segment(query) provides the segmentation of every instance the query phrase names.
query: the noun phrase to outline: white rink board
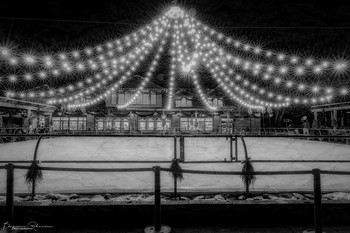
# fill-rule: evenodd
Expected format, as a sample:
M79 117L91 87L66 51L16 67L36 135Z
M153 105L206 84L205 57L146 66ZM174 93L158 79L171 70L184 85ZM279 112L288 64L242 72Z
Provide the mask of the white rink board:
M38 160L155 160L170 161L173 157L174 150L173 145L173 138L139 138L85 137L79 138L65 137L44 139L40 145L38 155ZM37 191L42 193L53 192L128 192L153 191L154 177L153 172L132 173L96 173L43 171L44 179L37 187ZM246 138L249 156L254 159L265 160L308 160L312 159L323 160L350 160L350 145L306 140L282 138ZM210 191L219 192L244 190L240 177L211 175L186 174L183 182L179 183L179 191ZM229 141L224 138L185 138L185 155L187 161L200 160L222 160L229 157ZM311 175L296 175L292 176L285 175L281 176L259 176L252 191L311 191L313 186ZM254 163L255 171L310 170L314 168L333 170L350 171L350 163L315 163L290 162L286 163ZM32 160L36 141L31 141L0 144L0 160ZM97 168L122 168L151 167L157 165L168 167L168 163L155 164L149 163L117 164L113 163L101 164L67 164L47 163L43 166ZM344 176L322 175L322 190L350 191L350 177ZM184 169L219 171L241 171L242 163L232 163L181 164ZM29 188L24 184L24 170L15 170L15 193L31 192ZM173 191L173 185L171 177L168 173L162 172L161 182L163 191ZM1 170L0 193L4 193L6 189L5 171ZM239 160L244 158L242 143L239 138L238 144ZM233 153L235 148L233 143Z

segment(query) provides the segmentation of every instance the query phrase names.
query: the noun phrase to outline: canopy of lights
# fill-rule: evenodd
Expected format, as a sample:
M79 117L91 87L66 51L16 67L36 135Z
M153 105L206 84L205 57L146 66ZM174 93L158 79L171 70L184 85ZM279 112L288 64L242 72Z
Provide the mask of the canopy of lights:
M8 97L22 99L41 98L49 104L64 104L71 108L80 108L96 104L117 91L129 80L134 78L143 63L148 63L147 69L135 92L128 102L117 107L123 109L134 103L138 97L154 77L159 63L165 52L170 56L169 69L169 78L166 107L169 110L173 109L174 95L177 89L176 84L181 79L190 80L198 97L207 108L214 111L218 108L212 105L202 84L204 79L211 78L228 98L238 104L251 109L279 108L288 106L292 104L308 104L325 103L331 101L334 97L348 94L348 88L342 84L330 85L320 85L313 77L329 79L348 73L349 65L347 60L341 59L336 60L297 56L292 54L282 53L267 49L243 41L231 36L227 36L204 24L178 6L173 6L162 15L151 23L126 36L91 47L69 52L49 54L29 53L22 52L7 46L0 46L0 61L2 67L6 66L10 72L2 77L0 81L7 85L3 94ZM33 82L37 79L45 82L49 86L53 79L66 78L68 73L70 78L64 82L64 86L59 87L55 86L43 91L23 90L23 85L16 84ZM200 75L204 69L209 75L204 76ZM74 79L81 76L85 79Z

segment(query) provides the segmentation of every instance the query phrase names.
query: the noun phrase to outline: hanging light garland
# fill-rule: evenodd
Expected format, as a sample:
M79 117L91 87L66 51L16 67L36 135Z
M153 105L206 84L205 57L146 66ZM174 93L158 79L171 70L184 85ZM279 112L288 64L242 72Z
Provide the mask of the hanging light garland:
M31 53L19 53L4 46L0 46L0 59L10 65L19 66L27 66L31 67L35 65L50 70L60 68L62 72L68 72L75 67L77 71L84 70L82 62L78 62L71 64L74 61L84 58L90 58L88 59L96 58L100 60L104 60L108 57L114 57L133 47L137 46L139 41L141 41L143 37L147 37L154 32L154 31L166 17L162 16L154 21L150 24L143 27L135 32L125 36L122 38L100 44L90 48L89 47L79 50L48 55L39 55L37 56Z
M274 85L281 85L284 83L287 88L297 87L297 91L303 92L307 89L312 90L312 92L316 92L325 91L329 94L335 90L330 87L320 87L316 84L310 85L300 82L286 78L287 74L287 67L282 67L283 75L275 76L270 73L275 69L269 66L266 72L262 71L262 63L253 63L248 61L241 58L235 57L227 53L222 49L214 46L210 43L206 43L206 47L210 49L209 55L213 58L209 62L220 61L224 61L224 63L230 63L234 69L238 69L249 74L254 76L259 77L264 81L272 81ZM337 91L341 94L341 89Z
M53 97L56 95L60 95L78 90L88 85L92 90L97 89L104 85L106 85L116 77L129 66L135 62L137 62L137 58L148 50L152 47L155 40L150 38L148 41L143 41L140 47L136 48L132 51L125 55L125 56L108 61L108 66L104 67L104 69L96 73L93 77L89 76L83 81L80 81L74 84L69 84L68 86L57 88L53 88L48 91L40 91L38 92L32 91L28 93L22 92L10 92L9 96L13 98L18 96L22 98L34 98L39 96L42 97L47 97L45 96Z
M115 92L138 71L141 64L152 51L156 43L160 44L143 80L137 88L136 92L126 104L117 107L125 108L133 104L152 78L169 36L171 30L170 52L169 87L166 109L172 109L175 87L175 77L177 73L190 78L202 103L210 110L217 110L217 107L211 105L201 85L201 78L196 70L204 66L218 85L230 99L248 108L255 109L262 109L266 107L273 107L277 108L297 104L323 103L329 101L336 96L349 94L348 87L323 86L310 80L302 82L302 78L311 76L317 77L335 75L348 72L349 65L347 60L335 61L312 58L303 59L297 56L264 49L260 46L254 46L218 32L185 13L179 6L173 6L163 15L148 25L122 38L92 47L70 52L47 55L36 55L30 52L20 53L7 47L0 47L0 61L8 67L10 73L1 78L0 82L5 80L9 86L15 86L23 81L29 83L37 80L50 80L49 77L57 78L67 76L73 79L73 83L60 87L51 88L47 91L17 91L7 90L6 95L10 97L25 98L50 98L48 104L67 103L69 108L79 108L95 104ZM71 74L85 75L86 71L90 73L82 81L75 81ZM30 71L19 74L12 72L18 69ZM86 97L98 92L97 97L87 100ZM266 83L263 88L259 83ZM158 41L162 35L163 39Z
M151 64L146 74L144 81L142 81L141 85L137 88L136 92L126 104L122 105L118 105L117 108L122 109L127 107L136 101L137 97L142 93L142 91L149 82L151 80L159 61L162 52L164 52L164 45L166 44L166 40L169 35L168 31L166 31L163 40L162 40L154 59Z
M329 71L334 72L338 74L349 72L349 61L340 59L341 60L327 60L323 59L309 58L303 59L296 55L291 55L270 50L264 49L259 45L255 46L249 43L245 43L242 41L234 38L230 36L226 36L212 28L196 20L195 21L196 25L199 29L205 31L206 35L218 41L218 42L222 42L236 50L267 59L270 59L278 63L289 64L285 66L290 70L294 68L296 73L306 74L307 71L311 72L317 75L319 75L324 72ZM270 64L269 67L276 67Z
M69 103L68 108L79 108L89 106L97 103L102 100L108 96L113 92L114 92L118 89L130 78L134 71L136 71L137 67L139 66L141 61L145 60L145 56L140 56L140 62L137 62L128 70L124 76L122 76L120 80L111 86L102 94L97 97L90 100L83 102L85 103L74 104L70 104ZM163 27L159 29L156 38L159 38L160 35L167 34L166 30L168 27L168 20L164 20L162 23ZM151 67L153 65L152 71L149 70L146 75L148 78L152 75L155 68L154 67L157 63L153 66L154 62L153 60ZM66 102L70 101L70 99L66 100L67 99L60 99L56 100L52 103L62 102ZM160 55L158 55L156 59L158 60ZM143 86L147 83L144 83L144 85L140 84ZM162 44L165 42L161 42ZM146 81L147 82L150 80Z
M179 50L178 51L180 33L179 32L179 28L178 21L176 18L174 26L175 31L172 32L174 33L172 36L171 48L170 52L171 58L170 68L169 75L169 91L167 103L167 108L168 110L172 109L173 101L173 97L175 86L175 73L178 54Z

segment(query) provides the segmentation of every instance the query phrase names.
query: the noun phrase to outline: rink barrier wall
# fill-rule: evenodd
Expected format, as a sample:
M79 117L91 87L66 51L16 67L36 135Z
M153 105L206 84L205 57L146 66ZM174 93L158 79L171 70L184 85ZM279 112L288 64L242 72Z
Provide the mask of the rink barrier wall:
M346 135L288 135L270 135L266 136L254 135L183 135L179 136L169 135L86 135L79 135L35 134L25 136L29 137L38 137L32 161L12 161L16 163L23 162L23 163L28 162L29 163L38 162L38 149L43 137L137 137L135 138L144 137L150 138L151 137L174 138L174 159L177 159L177 138L179 138L180 146L180 162L195 163L221 162L223 161L185 161L185 138L224 138L229 139L230 151L230 162L238 162L238 137L252 137L263 137L272 138L276 137L283 138L304 138L308 139L313 138L350 138ZM320 180L320 175L321 171L318 168L311 171L279 171L259 172L251 173L255 175L284 175L313 174L314 178L314 193L315 197L314 210L315 210L314 217L316 232L322 232L321 216L321 203L318 199L319 194L321 200ZM28 169L28 166L22 166L9 164L6 166L7 172L7 197L6 206L7 218L10 223L13 221L13 178L14 168L21 169ZM40 170L59 171L90 172L138 172L153 171L149 168L117 169L76 168L41 167ZM158 194L158 178L156 173L155 184L155 228L160 227L160 190ZM220 175L244 175L240 172L204 171L192 170L183 170L184 173L195 174ZM71 163L75 162L84 163L106 163L112 161L60 161L41 161L48 163L52 162L61 163ZM132 162L137 163L155 163L160 162L167 163L171 161L125 161L113 161L116 163L128 163ZM324 171L324 174L331 174L350 175L350 172L332 171ZM177 181L175 178L174 183L174 197L177 197ZM34 199L36 184L35 179L32 185L32 196ZM155 167L156 170L170 172L170 170L165 168ZM328 160L326 162L350 162L346 160ZM257 160L257 162L277 162L272 160ZM235 155L233 158L233 141L235 141ZM17 137L14 135L0 135L6 137ZM285 161L291 162L291 160L279 160L280 162ZM9 161L0 161L0 163L11 162ZM316 160L310 160L307 162L316 162ZM326 160L319 160L320 161L325 162ZM250 173L245 173L245 175L249 175ZM306 162L305 160L300 162ZM321 229L320 231L316 229Z
M31 163L36 161L40 161L40 163L147 163L169 163L172 161L158 160L107 160L68 160L40 160L37 155L39 146L43 138L62 137L115 137L156 138L174 138L173 148L174 152L173 159L178 158L177 149L177 144L179 140L179 158L181 163L222 163L239 162L238 151L238 137L249 138L299 138L303 139L318 138L335 138L350 139L350 135L335 135L331 136L321 135L323 136L315 135L269 135L265 136L257 135L233 135L229 134L213 135L145 135L113 135L109 134L105 135L73 135L69 134L67 135L59 134L61 135L53 134L33 134L25 136L38 138L33 156L33 160L0 160L0 164L9 163ZM228 159L224 158L223 160L200 160L190 161L186 160L185 138L226 138L229 142L229 152ZM255 160L251 157L252 162L265 163L288 163L293 162L307 163L311 162L324 163L350 163L350 160L267 160ZM0 135L4 137L16 137L16 135L7 134L9 135ZM235 148L233 151L233 140L235 143ZM35 190L35 186L33 186L33 190Z
M38 140L35 149L33 161L0 161L0 163L6 163L10 162L15 163L23 163L37 161L37 153L40 143L44 137L107 137L150 138L174 138L174 154L173 159L177 158L177 138L179 138L180 151L179 152L179 158L181 162L192 163L208 163L231 162L239 162L238 153L238 137L249 138L299 138L308 140L312 138L328 138L343 139L350 140L350 135L330 135L332 136L324 135L268 135L264 136L260 135L223 134L215 135L160 135L156 134L152 135L124 135L108 134L92 135L52 134L29 134L25 137L38 138ZM186 161L185 156L185 138L226 138L226 140L229 140L229 159L218 160L212 161ZM256 160L252 159L252 161L257 162L350 162L350 160ZM114 161L106 161L104 162L123 163L167 163L171 161L159 160L161 161L142 161L116 160ZM39 161L45 163L57 163L61 162L64 163L68 163L64 161L54 160L56 161ZM16 135L10 134L4 134L0 137L17 137ZM70 161L73 163L90 163L87 161L81 160L79 161ZM233 140L235 143L235 149L233 155ZM92 162L103 163L103 161L96 160Z
M321 174L334 175L350 175L350 171L332 171L316 169L308 170L282 171L263 171L250 173L246 172L220 171L192 170L188 170L184 169L182 173L191 174L214 175L233 175L237 176L248 175L303 175L312 174L313 176L314 209L314 229L316 233L322 233L322 211L321 188ZM161 185L160 176L161 172L171 172L170 168L163 168L159 166L155 166L150 168L76 168L54 167L41 167L40 170L47 171L63 171L86 172L146 172L153 171L155 176L154 181L154 224L155 229L161 229ZM0 169L6 169L7 179L6 184L6 219L8 223L12 225L14 222L14 175L15 169L29 169L29 166L21 166L10 163L5 166L1 166Z

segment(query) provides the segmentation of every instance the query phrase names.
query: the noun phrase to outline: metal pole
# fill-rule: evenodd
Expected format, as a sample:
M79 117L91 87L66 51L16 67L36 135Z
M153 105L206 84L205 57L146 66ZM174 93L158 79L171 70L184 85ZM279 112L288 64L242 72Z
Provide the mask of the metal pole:
M7 175L7 181L6 200L6 212L7 222L11 225L13 224L14 216L14 209L13 205L14 193L14 165L11 163L10 163L6 165Z
M177 157L177 138L178 137L174 136L174 159L178 158Z
M174 140L174 159L177 159L177 138L175 135ZM174 179L174 197L176 201L177 199L177 179Z
M184 137L182 136L180 136L180 159L183 163L185 160L185 150L184 146L185 148L184 141Z
M233 159L233 142L232 144L233 139L231 135L230 140L230 160L232 163Z
M314 223L315 233L322 233L322 217L321 198L321 182L320 169L313 169L312 172L313 172L314 188Z
M235 137L235 160L238 161L238 145L237 141L239 140L237 140L238 138L236 134Z
M161 227L161 199L160 180L160 168L159 166L155 166L154 168L155 178L155 200L155 207L154 211L155 223L155 231L160 231Z
M37 159L38 149L43 136L41 135L38 140L36 145L34 154L33 159L33 163L36 163ZM36 180L34 179L32 183L32 189L31 198L33 201L35 196L36 190Z

